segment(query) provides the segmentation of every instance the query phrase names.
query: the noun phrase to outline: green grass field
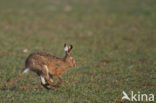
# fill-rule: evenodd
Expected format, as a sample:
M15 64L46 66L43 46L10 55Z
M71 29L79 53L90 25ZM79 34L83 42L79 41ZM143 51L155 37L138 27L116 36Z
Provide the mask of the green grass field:
M121 101L122 95L122 91L126 91L128 94L131 91L149 94L151 93L156 94L156 18L156 0L0 0L0 103L124 103L129 101ZM64 43L73 44L74 47L71 55L77 60L77 67L69 69L63 76L64 81L60 88L49 90L44 89L40 84L40 78L33 72L23 75L21 73L25 64L25 60L30 53L36 51L46 51L59 57L64 57L64 52L63 47ZM23 52L26 48L28 52Z

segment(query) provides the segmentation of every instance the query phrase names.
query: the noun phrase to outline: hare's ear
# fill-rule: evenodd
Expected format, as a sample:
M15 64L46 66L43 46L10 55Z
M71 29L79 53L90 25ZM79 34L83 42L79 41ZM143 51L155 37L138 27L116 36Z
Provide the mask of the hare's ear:
M68 51L69 54L73 48L72 44L71 46L70 44Z
M66 56L68 52L68 47L65 42L64 47L64 49Z
M64 47L66 47L67 46L65 42Z

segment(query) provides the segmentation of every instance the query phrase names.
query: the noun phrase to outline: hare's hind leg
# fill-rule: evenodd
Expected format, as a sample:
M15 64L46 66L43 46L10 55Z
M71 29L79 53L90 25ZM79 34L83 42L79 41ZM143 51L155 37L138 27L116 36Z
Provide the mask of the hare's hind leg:
M48 68L45 64L42 71L48 84L52 86L55 86L56 85L51 77L50 77Z
M40 75L41 82L42 84L46 84L46 83L45 79L43 75Z
M42 74L44 73L37 72L37 75L40 76L41 84L43 87L49 90L50 88L47 86L49 85L45 79L44 75Z
M41 85L45 88L49 90L50 88L47 86L49 85L46 81L43 75L40 75L41 83Z

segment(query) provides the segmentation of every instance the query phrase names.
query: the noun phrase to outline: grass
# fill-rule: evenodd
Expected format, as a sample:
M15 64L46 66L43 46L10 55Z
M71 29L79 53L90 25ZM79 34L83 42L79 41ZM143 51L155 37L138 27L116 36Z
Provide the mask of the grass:
M156 68L155 70L156 64L156 25L155 21L156 15L155 10L156 12L155 0L98 0L0 0L0 79L0 103L79 103L122 103L128 101L121 101L122 95L122 91L130 92L132 90L137 93L139 91L147 94L156 93ZM63 75L64 83L59 88L48 91L40 85L39 77L35 73L31 72L25 75L21 75L24 65L25 60L30 53L36 51L42 51L43 50L51 53L59 57L63 57L64 55L63 46L65 42L69 44L73 44L74 47L72 55L77 61L77 67L69 70ZM28 49L27 53L22 52L24 49Z

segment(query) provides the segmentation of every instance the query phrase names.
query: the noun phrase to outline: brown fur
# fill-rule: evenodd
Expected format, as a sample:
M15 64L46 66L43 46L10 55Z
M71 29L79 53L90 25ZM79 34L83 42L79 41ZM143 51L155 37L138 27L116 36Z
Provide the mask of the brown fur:
M29 55L28 58L27 58L25 63L25 67L30 69L31 70L35 72L40 76L41 75L43 75L47 83L45 84L44 84L41 82L43 86L47 88L47 85L58 86L62 81L61 76L65 71L71 67L75 67L76 65L76 63L72 56L71 58L70 51L71 53L72 45L70 49L69 49L67 54L66 54L64 58L59 58L50 54L46 52L35 52ZM58 83L54 83L53 80L52 76L54 76L58 77L59 81ZM46 68L48 68L48 72L47 70Z

